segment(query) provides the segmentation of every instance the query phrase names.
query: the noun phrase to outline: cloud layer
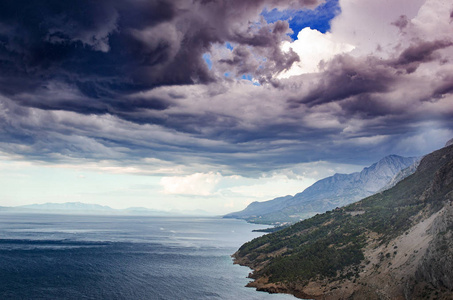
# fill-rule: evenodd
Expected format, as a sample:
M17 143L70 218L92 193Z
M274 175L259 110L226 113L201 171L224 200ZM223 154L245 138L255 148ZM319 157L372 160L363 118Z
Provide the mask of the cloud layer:
M195 173L258 176L262 173L306 162L323 160L339 163L369 164L387 154L420 155L442 145L453 133L453 75L452 5L440 0L414 1L397 0L389 4L371 1L340 0L341 13L333 20L328 35L317 33L316 38L305 37L293 42L294 51L282 46L290 41L291 28L286 20L268 23L260 13L274 9L293 11L314 8L321 3L315 0L205 1L78 1L71 4L60 1L7 1L0 3L0 152L12 158L62 164L93 164L134 168L148 174L185 175ZM321 55L297 50L325 46L326 40L337 48ZM313 66L305 72L291 73L292 68L303 65L308 60ZM209 64L204 58L209 54Z

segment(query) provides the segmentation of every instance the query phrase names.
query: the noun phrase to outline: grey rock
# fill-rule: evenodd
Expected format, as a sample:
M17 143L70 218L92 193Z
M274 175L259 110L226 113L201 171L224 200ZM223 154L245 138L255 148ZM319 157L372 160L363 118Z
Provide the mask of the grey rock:
M451 203L445 207L443 213L435 220L431 229L431 233L435 236L417 269L415 276L418 281L425 281L430 283L437 288L447 288L453 291L453 207Z

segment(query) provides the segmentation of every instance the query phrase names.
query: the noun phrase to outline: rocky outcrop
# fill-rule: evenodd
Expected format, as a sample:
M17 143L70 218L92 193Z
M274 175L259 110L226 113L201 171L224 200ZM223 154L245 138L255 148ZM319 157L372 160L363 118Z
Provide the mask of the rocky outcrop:
M418 158L413 164L406 168L402 170L394 176L388 184L387 184L381 189L378 191L380 192L384 191L393 187L399 182L409 176L413 174L417 169L420 162L421 158Z

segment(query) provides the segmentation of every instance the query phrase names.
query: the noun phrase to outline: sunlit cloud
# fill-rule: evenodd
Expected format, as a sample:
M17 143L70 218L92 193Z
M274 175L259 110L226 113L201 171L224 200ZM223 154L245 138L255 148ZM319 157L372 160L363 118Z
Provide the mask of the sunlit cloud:
M322 68L322 64L326 63L336 55L350 52L356 47L346 43L335 42L332 38L333 37L331 33L326 33L324 34L316 30L308 28L304 28L297 34L297 40L290 42L284 42L282 45L283 52L287 52L291 49L298 54L300 61L293 64L291 68L279 74L277 78L288 78L288 77L302 74L319 72Z

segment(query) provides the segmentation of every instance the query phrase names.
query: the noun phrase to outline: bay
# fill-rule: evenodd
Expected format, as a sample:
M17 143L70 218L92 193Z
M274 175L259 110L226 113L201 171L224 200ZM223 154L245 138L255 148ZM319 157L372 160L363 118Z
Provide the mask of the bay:
M243 243L263 234L251 231L262 227L239 220L201 217L88 216L71 215L21 214L0 213L0 299L7 299L236 299L259 299L272 300L295 299L293 296L260 292L245 287L250 269L233 264L231 256Z

